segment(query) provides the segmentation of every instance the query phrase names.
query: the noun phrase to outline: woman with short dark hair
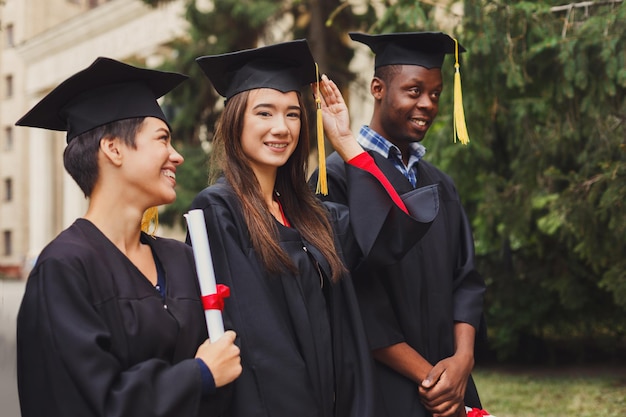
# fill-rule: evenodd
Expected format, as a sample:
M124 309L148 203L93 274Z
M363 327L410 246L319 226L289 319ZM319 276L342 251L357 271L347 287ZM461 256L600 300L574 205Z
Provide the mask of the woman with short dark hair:
M219 414L220 405L214 391L234 380L241 372L239 349L233 342L236 336L231 330L213 344L208 341L192 252L184 243L147 234L141 227L143 214L147 209L175 201L176 169L184 160L173 147L169 125L156 100L187 78L182 75L138 68L105 58L98 58L91 66L69 78L45 97L19 121L19 125L66 131L68 144L64 154L64 165L90 201L86 214L57 236L41 253L29 277L17 321L17 373L22 417L153 416L206 416Z

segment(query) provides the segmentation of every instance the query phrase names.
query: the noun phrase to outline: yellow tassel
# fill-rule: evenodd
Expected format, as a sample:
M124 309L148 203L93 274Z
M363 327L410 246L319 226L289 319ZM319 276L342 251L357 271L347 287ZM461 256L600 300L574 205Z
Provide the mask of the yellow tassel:
M317 92L315 100L316 104L316 115L317 137L318 161L318 179L316 187L316 194L328 195L328 191L326 169L326 165L325 160L326 160L322 114L320 88L320 81L318 65L316 64Z
M463 145L467 145L469 142L469 137L465 119L462 97L462 92L460 72L460 66L458 58L458 43L456 39L454 39L455 45L455 63L454 86L454 112L453 116L454 122L454 142L458 139Z
M146 233L154 237L154 233L155 234L158 227L158 207L149 207L144 213L141 222L141 230Z

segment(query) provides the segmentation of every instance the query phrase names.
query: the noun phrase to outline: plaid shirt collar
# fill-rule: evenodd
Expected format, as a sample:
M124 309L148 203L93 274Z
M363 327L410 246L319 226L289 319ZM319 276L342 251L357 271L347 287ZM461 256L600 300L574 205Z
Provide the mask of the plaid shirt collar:
M415 186L417 182L417 164L424 156L426 152L426 148L419 142L413 142L409 144L409 157L408 166L404 165L400 149L376 132L367 126L362 126L359 133L357 140L363 148L376 152L391 161L396 168Z

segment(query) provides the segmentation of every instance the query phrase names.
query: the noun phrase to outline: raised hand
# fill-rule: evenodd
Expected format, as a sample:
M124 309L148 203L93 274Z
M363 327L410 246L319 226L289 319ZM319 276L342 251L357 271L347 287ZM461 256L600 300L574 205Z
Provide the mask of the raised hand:
M363 151L350 129L350 122L348 109L341 93L336 84L325 75L322 75L320 83L321 101L321 106L323 118L324 131L334 148L341 156L346 161L354 157L363 152ZM316 93L315 86L313 91Z

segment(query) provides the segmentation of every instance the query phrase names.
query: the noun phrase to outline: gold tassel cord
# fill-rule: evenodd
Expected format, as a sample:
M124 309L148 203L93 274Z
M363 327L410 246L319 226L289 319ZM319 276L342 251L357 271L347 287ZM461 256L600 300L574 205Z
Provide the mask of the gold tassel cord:
M454 123L454 141L456 144L457 136L462 145L467 145L469 142L469 136L466 124L463 105L460 71L460 66L458 56L458 41L454 38L455 46L455 63L454 86L454 111L453 115Z
M318 153L318 179L316 187L316 194L328 195L328 191L326 169L326 165L325 161L326 159L324 139L324 135L322 115L320 85L319 69L316 62L317 93L315 98L316 106L317 145Z
M158 227L158 207L149 207L144 213L141 222L141 230L146 233L153 237L155 234Z

